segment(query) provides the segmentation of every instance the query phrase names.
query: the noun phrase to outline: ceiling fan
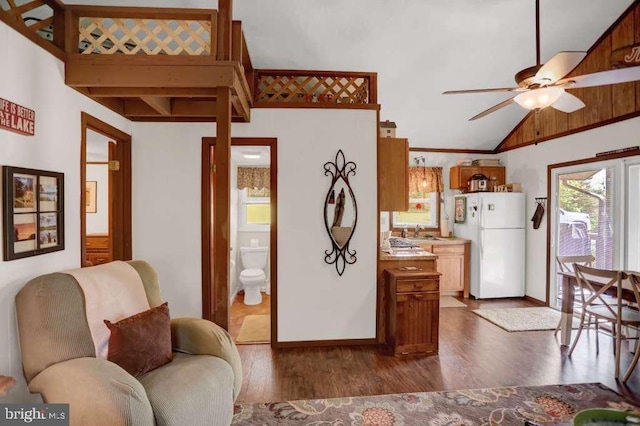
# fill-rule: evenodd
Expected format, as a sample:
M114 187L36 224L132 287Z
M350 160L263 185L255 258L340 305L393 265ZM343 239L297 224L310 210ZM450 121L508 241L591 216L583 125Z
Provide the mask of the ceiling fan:
M494 112L515 102L526 109L533 110L539 110L549 106L569 114L586 106L578 97L565 91L565 89L592 87L636 81L640 80L640 66L618 69L565 78L586 56L588 52L580 52L566 51L558 53L545 64L540 64L540 9L539 0L536 0L536 65L518 72L514 77L518 87L485 89L447 91L442 94L460 94L498 92L515 92L514 96L472 117L470 121L476 120Z

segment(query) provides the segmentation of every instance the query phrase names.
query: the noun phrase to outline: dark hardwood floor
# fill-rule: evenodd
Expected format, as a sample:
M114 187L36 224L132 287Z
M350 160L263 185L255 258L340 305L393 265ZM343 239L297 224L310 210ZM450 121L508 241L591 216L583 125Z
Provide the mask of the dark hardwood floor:
M441 312L439 355L421 358L397 358L389 355L384 348L373 346L289 349L274 350L268 345L246 345L238 346L244 369L244 380L238 402L271 402L299 399L309 399L411 392L419 392L509 386L523 386L599 382L640 403L640 364L626 386L617 383L613 377L614 361L611 338L601 334L599 356L595 350L595 332L590 332L588 338L584 333L572 357L566 357L567 348L561 346L552 331L520 332L509 333L472 313L470 309L537 306L525 300L478 301L461 299L469 308L443 308ZM622 372L631 361L631 355L623 344Z

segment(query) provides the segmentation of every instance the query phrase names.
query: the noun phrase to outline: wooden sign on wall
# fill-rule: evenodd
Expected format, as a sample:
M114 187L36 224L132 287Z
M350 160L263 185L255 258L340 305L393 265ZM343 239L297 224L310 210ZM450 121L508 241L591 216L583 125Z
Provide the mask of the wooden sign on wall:
M621 68L635 66L640 66L640 44L634 44L617 49L612 52L611 57L611 64L613 68Z
M33 136L35 133L35 111L19 105L4 99L0 97L0 128L8 130L22 135Z

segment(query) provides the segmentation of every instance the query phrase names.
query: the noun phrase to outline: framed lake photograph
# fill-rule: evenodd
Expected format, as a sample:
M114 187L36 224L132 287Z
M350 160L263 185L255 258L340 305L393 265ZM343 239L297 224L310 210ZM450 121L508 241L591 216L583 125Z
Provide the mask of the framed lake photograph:
M64 173L4 166L2 171L3 175L3 259L7 261L64 250Z

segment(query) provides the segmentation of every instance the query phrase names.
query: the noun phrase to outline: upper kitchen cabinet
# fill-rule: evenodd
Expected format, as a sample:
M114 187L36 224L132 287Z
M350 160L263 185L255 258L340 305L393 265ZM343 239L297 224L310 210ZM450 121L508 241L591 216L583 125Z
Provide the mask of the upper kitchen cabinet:
M380 138L378 141L378 171L379 193L379 207L380 211L405 211L409 210L409 144L407 139L401 138Z
M499 166L492 167L480 166L455 166L450 168L450 189L456 189L466 191L467 189L467 182L474 174L483 174L488 178L492 185L504 185L506 182L505 171L505 167Z

